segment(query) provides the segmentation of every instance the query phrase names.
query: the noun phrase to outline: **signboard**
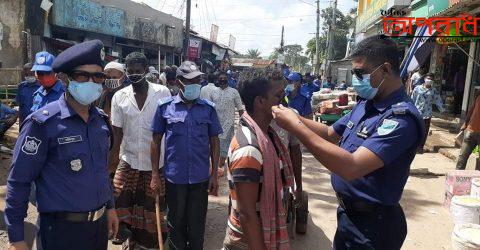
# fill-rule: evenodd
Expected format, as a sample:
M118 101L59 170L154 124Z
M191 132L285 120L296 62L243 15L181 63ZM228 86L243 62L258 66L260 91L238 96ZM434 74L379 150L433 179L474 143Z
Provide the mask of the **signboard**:
M448 8L449 4L449 0L428 0L428 12L429 16L435 15L436 14Z
M387 8L387 0L373 0L369 1L365 0L361 0L363 1L359 1L359 5L365 3L363 2L367 1L366 8L364 7L358 14L358 16L356 22L356 33L361 32L380 19L381 15L381 10L386 10Z
M123 37L124 35L124 25L125 11L115 8L101 5L95 2L82 0L56 0L55 2L52 21L55 25L100 33Z
M235 45L236 41L236 38L234 36L230 35L229 40L229 48L232 50L234 50Z
M214 42L215 43L217 42L218 32L219 27L217 25L213 24L211 26L210 41Z
M189 44L187 54L188 58L200 58L201 52L202 40L197 38L191 37L189 40Z

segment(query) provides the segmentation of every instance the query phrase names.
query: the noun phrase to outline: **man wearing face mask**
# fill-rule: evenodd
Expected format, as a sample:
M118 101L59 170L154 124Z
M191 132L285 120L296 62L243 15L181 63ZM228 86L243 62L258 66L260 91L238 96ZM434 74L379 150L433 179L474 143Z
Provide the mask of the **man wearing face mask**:
M16 98L16 102L19 107L19 123L21 124L25 119L31 112L30 110L32 106L33 102L33 93L41 86L35 77L35 73L31 71L32 67L32 63L26 63L23 67L22 73L24 80L18 86Z
M36 54L35 63L31 71L35 72L35 75L39 82L41 86L37 89L33 95L33 103L30 111L33 112L51 102L58 100L63 94L66 91L64 86L61 81L57 78L56 73L52 71L52 64L54 63L55 57L47 52L43 51Z
M178 94L179 92L179 87L177 86L176 79L176 70L172 69L174 68L170 68L165 72L166 78L166 85L168 89L169 89L172 96L174 96Z
M180 94L160 101L152 124L153 138L151 146L151 159L154 166L159 164L163 136L165 136L165 160L164 173L166 181L166 199L168 207L168 221L171 228L168 242L171 249L203 249L206 215L208 203L208 195L217 195L218 188L217 175L217 168L219 160L219 141L218 136L223 131L213 104L209 101L199 98L201 85L199 83L202 73L194 62L186 61L177 69L177 77L180 90ZM154 168L152 172L152 178L159 175L158 170ZM159 184L151 182L154 190ZM211 162L213 170L210 175L210 162Z
M312 117L311 94L307 86L302 86L302 77L300 73L294 72L289 75L287 79L289 82L285 90L286 96L288 99L288 106L298 111L301 116L311 119Z
M104 85L104 89L101 96L98 101L97 106L105 112L110 118L111 110L111 101L115 93L122 88L126 86L125 81L126 77L125 76L125 72L124 65L117 62L113 61L105 65L104 72L107 76L107 78Z
M28 206L27 202L31 182L35 182L37 189L37 208L40 214L40 232L43 249L107 249L108 238L116 236L118 220L114 207L113 195L107 168L108 154L110 143L110 131L106 114L91 104L101 96L102 85L106 78L103 72L103 43L98 40L91 40L73 46L61 53L52 65L53 72L65 72L68 76L68 91L57 100L34 112L24 121L15 147L12 165L7 181L7 191L5 217L11 249L28 249L24 239L24 220Z
M159 247L157 231L157 225L155 217L156 197L159 196L160 205L164 205L165 189L163 179L163 171L157 170L163 167L163 152L158 163L152 164L150 157L150 143L152 139L151 125L157 108L157 103L162 99L170 96L170 92L165 86L149 82L145 79L148 73L147 60L146 56L139 52L131 52L125 59L127 75L132 84L116 92L112 100L112 114L111 119L115 138L110 160L110 170L115 172L114 182L116 201L116 210L121 220L119 233L113 244L119 245L129 239L127 249L133 249L144 248L151 249ZM152 175L152 168L161 174Z
M444 112L445 110L440 96L436 90L433 86L433 82L434 76L432 73L427 73L425 76L424 82L422 85L418 85L413 91L411 97L414 103L421 115L424 121L425 125L425 136L423 140L420 144L418 150L419 153L423 153L426 140L428 136L432 114L432 107L434 103L440 112Z
M219 137L220 141L220 160L218 168L218 176L222 177L224 172L224 168L225 161L228 155L228 149L234 134L235 122L235 112L238 111L240 117L242 116L244 109L239 93L236 89L228 86L228 81L227 74L222 72L218 76L218 88L216 88L211 93L211 101L215 104L215 108L217 112L223 132ZM209 87L207 86L203 88Z
M292 111L282 106L272 108L276 120L279 125L296 136L321 164L332 172L331 181L338 198L339 206L337 211L338 225L333 244L334 249L400 249L405 239L407 231L405 216L399 202L405 185L409 175L410 165L424 136L424 125L422 117L406 93L399 74L398 50L394 41L379 35L367 38L360 42L350 57L353 65L353 86L361 99L349 114L343 117L331 127L298 116Z

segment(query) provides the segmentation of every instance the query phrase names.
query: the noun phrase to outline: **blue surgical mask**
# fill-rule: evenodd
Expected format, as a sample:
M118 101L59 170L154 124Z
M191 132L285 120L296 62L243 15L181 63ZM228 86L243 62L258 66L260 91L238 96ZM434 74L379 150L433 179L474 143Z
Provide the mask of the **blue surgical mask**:
M99 84L92 82L82 82L82 83L75 81L70 81L68 88L69 93L70 93L77 102L81 104L86 106L89 105L95 101L101 96L102 92L103 89L101 84Z
M201 90L201 85L199 84L191 84L187 85L184 85L185 90L183 91L183 95L185 98L186 99L190 101L197 100L195 99L199 98Z
M379 86L375 88L371 86L370 76L378 69L381 65L371 73L369 74L363 74L361 80L355 75L352 76L352 85L355 90L360 97L368 100L372 100L376 95L378 92L379 87L383 84L384 80L383 78L382 82L379 85Z

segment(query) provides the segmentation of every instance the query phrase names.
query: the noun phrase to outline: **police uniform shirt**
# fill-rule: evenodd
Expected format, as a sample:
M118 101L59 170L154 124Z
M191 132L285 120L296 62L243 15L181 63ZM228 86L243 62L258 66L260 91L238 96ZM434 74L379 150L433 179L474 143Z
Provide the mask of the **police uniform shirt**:
M33 103L30 111L33 112L46 105L47 104L57 100L61 97L66 90L66 89L61 80L57 80L55 84L52 87L48 93L43 86L40 86L37 90L33 95Z
M34 180L37 190L37 203L39 212L87 212L96 210L105 205L109 208L113 208L113 194L111 189L107 166L109 146L109 131L106 121L106 115L100 110L94 107L89 110L89 117L87 123L72 109L67 104L63 94L59 100L51 103L28 116L22 126L14 151L12 167L8 177L7 207L5 211L8 233L10 241L14 242L23 240L23 221L27 211L30 188L30 183Z
M339 146L351 153L355 152L360 146L367 148L378 156L385 165L365 176L349 182L334 173L331 179L334 190L343 198L353 200L361 200L388 205L393 205L398 203L409 175L410 165L416 153L417 146L423 135L422 123L420 115L402 87L383 101L377 102L361 100L349 114L343 117L334 124L333 128L337 134L343 136ZM401 107L400 112L392 112L393 107Z
M296 110L300 115L305 117L306 116L310 115L313 111L312 112L311 99L311 95L310 91L307 86L303 85L302 85L294 98L289 95L292 93L286 93L288 100L288 106Z
M33 95L38 89L41 85L38 81L31 83L24 81L19 84L16 97L16 103L18 104L20 113L19 114L19 119L20 123L24 121L27 116L31 113L30 109L32 108L33 102Z

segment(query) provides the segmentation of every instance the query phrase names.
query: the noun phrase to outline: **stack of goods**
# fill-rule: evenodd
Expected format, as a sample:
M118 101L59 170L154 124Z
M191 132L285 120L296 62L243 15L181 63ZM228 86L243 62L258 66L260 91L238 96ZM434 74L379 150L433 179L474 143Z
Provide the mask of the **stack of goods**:
M456 170L447 173L446 181L445 202L445 206L450 208L450 211L455 225L454 230L452 233L452 248L455 250L480 249L480 195L480 171Z

